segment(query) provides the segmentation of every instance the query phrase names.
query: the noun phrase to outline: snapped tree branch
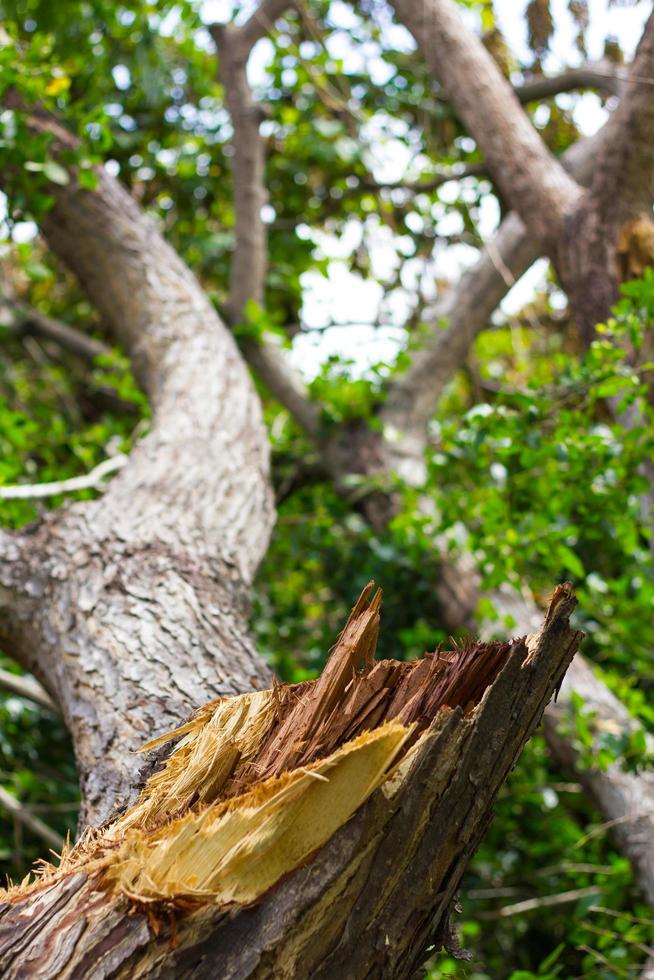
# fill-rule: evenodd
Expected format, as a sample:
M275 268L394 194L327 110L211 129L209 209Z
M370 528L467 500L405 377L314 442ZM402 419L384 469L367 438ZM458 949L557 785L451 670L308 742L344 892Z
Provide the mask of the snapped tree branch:
M494 799L577 648L581 635L568 626L575 599L566 587L557 589L543 627L536 635L509 642L471 644L408 663L374 660L381 596L371 596L371 582L357 603L319 680L275 688L208 705L167 738L179 740L163 768L152 776L132 809L63 854L59 868L46 868L37 880L7 892L0 919L0 969L11 980L27 965L47 973L55 962L81 979L97 975L98 962L110 961L114 977L157 977L162 961L177 975L208 977L303 976L324 979L339 974L345 961L351 980L377 975L409 978L422 963L430 946L461 954L450 921L450 909L464 869L487 826ZM144 746L155 749L163 738Z

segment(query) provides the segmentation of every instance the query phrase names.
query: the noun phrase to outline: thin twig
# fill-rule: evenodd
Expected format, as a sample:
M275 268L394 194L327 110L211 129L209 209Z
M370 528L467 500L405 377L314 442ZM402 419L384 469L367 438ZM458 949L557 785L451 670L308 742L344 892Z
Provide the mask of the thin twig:
M623 823L633 820L637 820L642 816L646 816L646 813L640 814L627 813L601 824L593 829L577 841L573 846L575 849L582 846L591 839L599 835L605 831Z
M246 22L241 25L240 30L243 41L249 52L258 41L272 32L275 25L275 21L287 12L294 9L296 5L294 0L262 0L258 7Z
M604 62L588 63L577 68L567 69L555 76L536 76L513 87L518 100L523 104L587 88L597 88L603 90L609 95L618 95L627 78L628 68L623 65L616 65Z
M56 813L75 812L79 811L80 804L78 800L66 801L68 802L56 803L30 804L29 809L31 813Z
M603 964L610 968L609 969L620 976L628 977L632 976L632 974L621 968L609 960L599 952L584 944L577 946L577 950L585 952L590 955Z
M0 299L0 304L5 303L5 312L9 314L9 320L2 324L10 331L17 334L25 333L33 334L50 341L92 363L96 357L111 354L111 348L106 344L80 331L61 321L55 319L34 308L5 296Z
M542 908L555 906L572 902L597 894L602 890L595 886L586 887L556 894L533 898L504 907L492 912L480 913L480 918L488 919L505 918Z
M519 894L524 890L518 887L509 886L499 887L491 888L483 888L471 889L466 892L466 897L470 899L482 900L500 898L507 898L515 896Z
M0 669L0 687L1 687L20 697L28 699L53 712L58 714L58 707L50 696L38 682L29 678L11 673L3 669Z
M129 460L126 454L119 454L105 460L92 470L88 474L63 480L30 485L23 484L0 487L0 499L21 499L25 500L38 499L64 493L68 493L86 489L102 489L106 478L111 474L123 468Z
M375 190L405 190L413 194L427 193L437 189L446 183L462 180L469 177L488 177L487 166L483 163L476 163L457 169L452 168L435 173L432 177L414 181L404 180L389 182L377 181L371 178L362 178L359 187L352 189L353 193L360 189Z
M562 862L561 864L549 866L538 870L537 875L544 875L573 872L574 873L605 874L615 874L616 868L606 865L597 865L586 863Z
M19 823L46 842L50 846L58 852L62 850L64 843L63 837L47 825L39 818L33 815L26 806L21 803L10 793L4 787L0 786L0 806L12 815Z
M617 918L623 918L638 925L654 926L654 919L647 919L629 914L623 911L618 911L601 906L593 905L588 908L588 912L606 915Z
M649 957L654 956L654 947L645 944L631 939L624 935L619 937L621 941L637 949ZM597 935L616 939L617 935L615 931L598 927L590 923L586 922L584 927Z

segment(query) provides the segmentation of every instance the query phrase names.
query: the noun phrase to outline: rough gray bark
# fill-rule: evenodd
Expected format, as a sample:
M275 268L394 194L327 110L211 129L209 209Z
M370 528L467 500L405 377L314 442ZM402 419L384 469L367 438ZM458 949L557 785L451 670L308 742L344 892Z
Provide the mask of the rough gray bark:
M399 17L412 33L429 68L438 79L450 102L483 152L494 180L537 241L551 243L560 235L565 218L575 208L581 193L579 187L550 153L522 109L513 90L480 40L466 29L454 0L424 0L417 4L409 0L393 0L393 5Z
M654 224L651 213L654 196L654 87L651 82L654 72L654 13L649 19L630 70L621 101L608 123L609 134L603 150L598 156L592 181L580 204L570 216L558 250L557 269L574 310L579 328L587 342L593 338L595 324L604 320L617 297L620 282L642 272L643 266L654 262Z
M545 244L534 240L517 213L511 212L501 225L495 236L482 251L479 258L443 295L430 316L429 329L422 344L409 353L410 363L406 371L392 378L380 414L387 442L388 465L415 486L416 466L421 459L427 442L427 424L434 414L445 386L464 365L475 339L487 326L491 316L510 289L545 250ZM562 156L561 162L580 184L586 185L594 173L596 159L609 136L609 126L604 126L594 137L577 142Z
M115 804L132 796L140 760L129 753L146 738L177 723L210 694L235 693L267 680L268 672L251 647L246 626L249 586L268 542L273 517L268 468L268 445L259 403L234 342L193 276L123 189L104 173L94 192L81 190L73 180L65 187L52 189L58 201L41 226L52 249L78 276L92 300L132 358L136 376L151 399L153 418L150 433L134 448L129 465L113 481L102 499L60 509L20 535L1 534L0 631L3 647L38 677L60 705L73 737L84 801L81 822L101 822Z
M80 871L3 908L0 920L0 967L7 980L29 975L87 978L102 976L164 978L337 978L358 978L410 977L422 963L429 945L456 947L449 920L450 908L465 868L490 820L492 802L575 652L580 636L568 626L574 600L566 590L559 590L539 638L514 644L501 670L473 712L447 709L436 716L429 735L418 744L404 778L383 784L306 866L292 872L251 908L204 908L168 919L129 910L126 900L113 898L94 877ZM158 935L153 929L153 919L162 918Z
M265 177L265 142L259 132L262 110L252 97L247 78L246 66L253 44L272 28L274 20L293 4L272 1L259 7L243 26L214 24L211 33L219 52L219 76L225 91L225 101L231 117L233 131L232 144L234 151L232 174L235 216L235 242L230 271L229 298L226 314L229 324L235 325L246 319L248 300L263 309L267 263L267 234L261 211L267 200ZM256 340L242 339L241 349L252 368L271 392L307 432L314 436L320 434L319 409L309 398L301 378L296 375L273 338L264 336Z

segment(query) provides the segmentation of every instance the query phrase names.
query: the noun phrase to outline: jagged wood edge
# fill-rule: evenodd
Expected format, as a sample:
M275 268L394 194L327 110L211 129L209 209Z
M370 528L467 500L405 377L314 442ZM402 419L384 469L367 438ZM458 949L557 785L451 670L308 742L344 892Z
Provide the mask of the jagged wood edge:
M341 977L344 962L348 963L348 977L411 977L431 944L440 945L448 936L449 910L465 868L492 818L492 803L576 651L581 634L570 629L568 619L576 601L568 589L558 589L535 651L517 642L500 673L472 715L463 718L460 709L438 715L431 734L414 752L410 774L393 798L378 790L353 818L339 830L313 861L292 873L256 906L228 911L210 907L169 922L156 923L121 899L112 899L83 871L65 878L41 892L36 900L0 909L0 969L7 980L23 976L58 977L63 967L70 978L125 977L198 978Z

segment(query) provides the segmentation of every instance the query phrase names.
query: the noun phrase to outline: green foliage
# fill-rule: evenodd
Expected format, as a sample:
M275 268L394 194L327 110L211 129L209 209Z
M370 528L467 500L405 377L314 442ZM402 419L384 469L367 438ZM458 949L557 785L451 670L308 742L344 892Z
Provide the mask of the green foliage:
M595 712L588 710L582 698L573 692L573 715L571 724L562 726L562 730L569 736L579 753L580 765L587 767L592 767L605 771L614 763L618 763L624 771L638 772L644 768L654 768L654 755L648 746L648 741L645 728L608 729ZM644 715L651 723L651 708L644 708ZM627 691L625 697L627 704L631 697L631 692ZM610 673L608 683L611 687Z
M33 349L38 358L37 362L21 357L21 344L6 337L2 340L4 357L0 361L0 484L58 481L87 472L109 455L129 450L136 421L133 414L118 415L105 409L109 394L122 399L146 420L147 406L141 392L135 387L125 356L117 353L99 359L89 378L72 359L49 358L47 350L36 343ZM0 502L0 518L5 525L18 527L35 519L44 505L39 501L6 500ZM77 500L94 496L94 490L77 491ZM50 507L62 504L64 497L50 498Z
M583 357L571 356L552 345L535 354L535 371L526 384L504 389L490 402L476 404L460 419L444 418L439 421L437 446L430 459L430 484L444 528L457 529L464 522L487 587L526 580L543 596L557 580L572 579L579 595L582 626L589 632L585 647L602 665L619 667L639 677L646 687L652 683L651 654L654 637L651 609L654 598L654 560L650 548L651 534L643 507L650 483L645 471L654 447L654 429L645 380L649 363L634 369L629 351L640 349L643 333L651 322L654 298L654 277L649 273L641 283L629 283L611 321L600 329L600 336ZM483 370L493 369L495 382L509 372L497 355ZM606 407L607 398L619 410L619 420L613 420Z
M462 891L464 914L458 920L462 941L476 954L471 964L453 964L436 957L430 976L431 980L449 975L486 980L500 976L525 977L622 976L621 972L642 962L640 944L647 943L651 914L634 889L628 862L614 850L609 834L586 803L579 785L563 781L553 768L541 735L529 741L520 762L499 794L494 822L464 880ZM527 899L536 902L532 910L505 917L498 912ZM584 895L557 905L540 904L549 898L583 890ZM595 956L585 950L597 951L609 961L603 973Z
M0 783L45 823L64 837L69 833L74 837L79 797L78 780L69 737L62 722L49 712L19 698L2 693L0 697ZM33 862L47 855L47 847L0 808L0 866L3 875L20 880ZM0 655L0 667L15 670L10 661Z
M550 347L535 356L533 376L522 388L470 409L463 425L441 424L430 482L446 526L455 527L464 520L487 584L526 579L545 592L558 578L573 578L580 600L580 618L587 634L583 649L602 665L604 679L650 732L654 727L652 708L652 610L654 570L641 498L649 488L642 469L652 455L651 413L643 380L649 364L633 369L631 352L641 348L644 331L651 327L654 311L654 277L649 271L642 280L626 284L613 316L587 354L579 358ZM597 895L558 907L539 907L514 919L494 919L490 937L483 938L485 971L436 962L430 976L496 976L489 964L503 962L509 948L514 977L625 976L639 964L652 927L651 914L634 892L627 863L614 852L605 828L583 829L598 818L588 810L576 785L560 786L539 737L532 739L499 799L496 819L467 876L467 896L497 887L511 891L493 900L467 902L461 934L477 947L479 918L497 906L597 885ZM573 737L584 765L603 768L616 763L632 771L654 763L642 732L599 730L599 750L590 751L599 729L577 698ZM607 397L630 415L612 423L603 404ZM513 369L507 354L495 379ZM485 368L499 367L498 360L485 361Z

